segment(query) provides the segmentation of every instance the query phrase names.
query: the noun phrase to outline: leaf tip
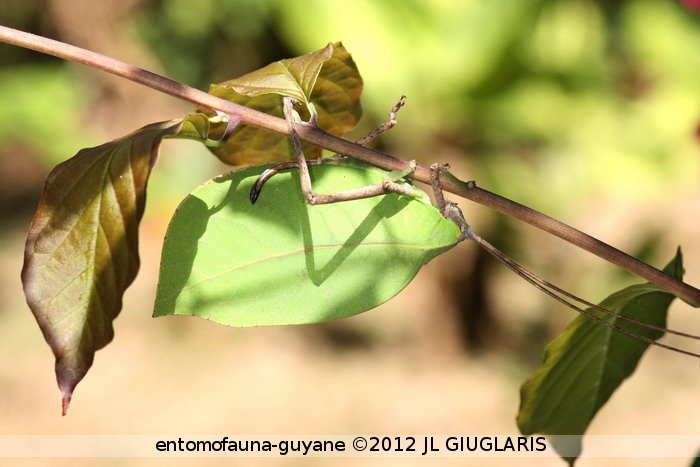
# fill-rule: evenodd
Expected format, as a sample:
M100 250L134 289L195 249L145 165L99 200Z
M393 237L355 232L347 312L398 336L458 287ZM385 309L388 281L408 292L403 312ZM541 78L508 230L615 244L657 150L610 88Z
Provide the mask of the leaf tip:
M72 379L65 378L65 375L58 374L59 389L61 393L61 406L62 416L66 416L67 412L69 408L73 393L75 388L82 377L76 380Z
M683 265L683 255L680 244L678 246L676 252L675 258L670 263L674 265L672 273L675 277L681 279L684 275L685 271Z
M87 361L72 361L65 358L57 357L56 368L56 374L58 386L61 394L61 400L62 416L66 415L70 405L74 391L78 384L84 377L92 364L92 358Z
M62 416L66 416L72 397L72 391L66 392L62 391L61 405L62 407Z

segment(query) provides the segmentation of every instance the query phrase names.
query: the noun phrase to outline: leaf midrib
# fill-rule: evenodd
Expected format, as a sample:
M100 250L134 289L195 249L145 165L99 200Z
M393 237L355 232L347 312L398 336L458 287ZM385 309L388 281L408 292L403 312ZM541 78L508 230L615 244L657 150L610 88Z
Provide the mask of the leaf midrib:
M411 243L395 243L381 242L373 243L363 242L365 243L334 245L315 245L309 248L305 247L288 252L258 259L241 264L204 279L194 284L179 288L174 294L156 300L155 304L170 300L184 291L188 290L227 274L247 268L266 261L290 257L299 254L319 250L339 249L348 248L373 247L393 247L426 251L448 246L447 244L445 245L426 247L424 245Z
M249 89L266 90L265 94L280 94L289 95L289 91L279 87L269 86L264 86L249 84L243 84L237 83L230 86L233 90L241 94L253 97L256 97L261 94L252 94L241 91L245 88ZM308 99L303 90L286 65L282 61L278 61L279 65L281 66L284 73L279 73L289 78L296 88L301 96L304 96L304 100L308 100ZM290 97L295 97L297 96L290 95Z

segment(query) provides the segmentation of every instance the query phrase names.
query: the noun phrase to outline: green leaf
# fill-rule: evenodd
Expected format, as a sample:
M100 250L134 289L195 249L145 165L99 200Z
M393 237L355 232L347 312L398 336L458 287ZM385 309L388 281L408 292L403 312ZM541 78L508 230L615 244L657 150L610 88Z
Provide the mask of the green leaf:
M363 84L355 63L341 43L336 43L318 51L301 57L279 61L239 78L210 86L209 92L224 99L279 117L283 117L281 95L293 97L314 107L317 113L319 127L334 135L341 136L356 126L361 116L360 96ZM244 165L293 159L291 144L286 136L249 126L239 126L222 147L211 149L214 154L225 163L233 165ZM304 143L304 152L307 158L319 157L321 149ZM298 110L306 121L310 116L307 107ZM219 125L216 130L223 133L223 125Z
M240 94L251 96L257 96L267 94L275 94L294 98L303 103L309 103L311 94L322 66L332 55L334 51L333 45L329 43L325 48L299 57L277 61L257 70L221 84Z
M634 339L580 315L556 338L546 347L543 365L527 379L521 388L521 402L517 421L520 431L526 435L537 433L552 435L582 435L595 415L625 379L631 375L649 344ZM630 286L611 295L600 303L601 307L644 322L665 327L668 307L675 297L654 285L647 283ZM658 340L664 332L639 326L588 308L591 313L617 326L653 340ZM574 459L581 453L581 436L559 437L554 436L551 443L563 457ZM679 248L676 255L663 271L677 279L682 279L682 255Z
M213 179L198 188L183 201L171 222L164 245L154 315L196 315L225 325L242 326L313 323L347 317L370 309L390 299L407 285L423 264L455 244L459 235L458 227L442 217L425 196L418 199L391 194L379 197L320 206L307 206L303 201L297 171L278 174L269 180L255 205L251 205L248 196L253 182L267 166L255 166ZM315 190L322 194L381 182L386 172L354 164L310 166Z
M205 138L209 125L206 117L201 114L191 114L185 118L148 125L127 136L97 147L84 149L72 158L56 166L47 178L41 198L27 237L22 278L27 302L56 358L55 369L60 390L64 416L76 386L92 365L95 352L113 339L112 322L121 310L123 293L135 278L139 266L138 247L138 226L144 210L146 185L157 156L161 140L166 137Z

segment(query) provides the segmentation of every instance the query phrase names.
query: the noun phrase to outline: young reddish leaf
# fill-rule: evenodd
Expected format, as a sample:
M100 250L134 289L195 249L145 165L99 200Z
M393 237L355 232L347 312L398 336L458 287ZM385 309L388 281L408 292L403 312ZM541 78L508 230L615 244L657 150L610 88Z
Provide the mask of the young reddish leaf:
M318 115L318 125L331 134L341 136L355 126L361 116L360 96L363 84L355 63L341 43L336 43L318 51L301 57L279 61L239 78L210 86L209 93L222 98L282 118L282 95L296 98L304 103L312 103ZM242 125L231 135L223 146L210 149L218 158L229 165L247 165L293 159L291 144L286 136L256 128ZM304 152L308 158L319 157L321 149L304 143ZM309 117L309 110L303 106L298 111L306 121Z
M146 184L157 155L161 138L176 136L189 138L206 137L209 121L201 114L193 114L186 118L149 125L127 136L94 148L82 149L77 155L55 167L48 177L27 238L22 279L27 301L56 357L55 371L62 396L62 409L65 416L74 388L92 365L95 352L110 342L113 337L112 322L122 308L122 294L135 278L139 266L138 247L138 225L144 211Z

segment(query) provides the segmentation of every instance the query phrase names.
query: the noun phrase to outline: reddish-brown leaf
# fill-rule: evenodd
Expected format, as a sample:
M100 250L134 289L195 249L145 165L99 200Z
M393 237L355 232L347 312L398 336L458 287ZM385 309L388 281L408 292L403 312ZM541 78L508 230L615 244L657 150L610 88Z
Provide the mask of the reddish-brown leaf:
M139 267L138 244L138 226L144 210L146 185L162 139L169 136L197 137L197 133L208 129L206 119L201 115L149 125L127 136L94 148L82 149L77 155L55 167L48 177L27 237L22 278L27 301L56 357L55 371L62 396L62 409L65 416L73 391L92 364L95 352L113 339L112 322L121 310L123 293L135 278Z

